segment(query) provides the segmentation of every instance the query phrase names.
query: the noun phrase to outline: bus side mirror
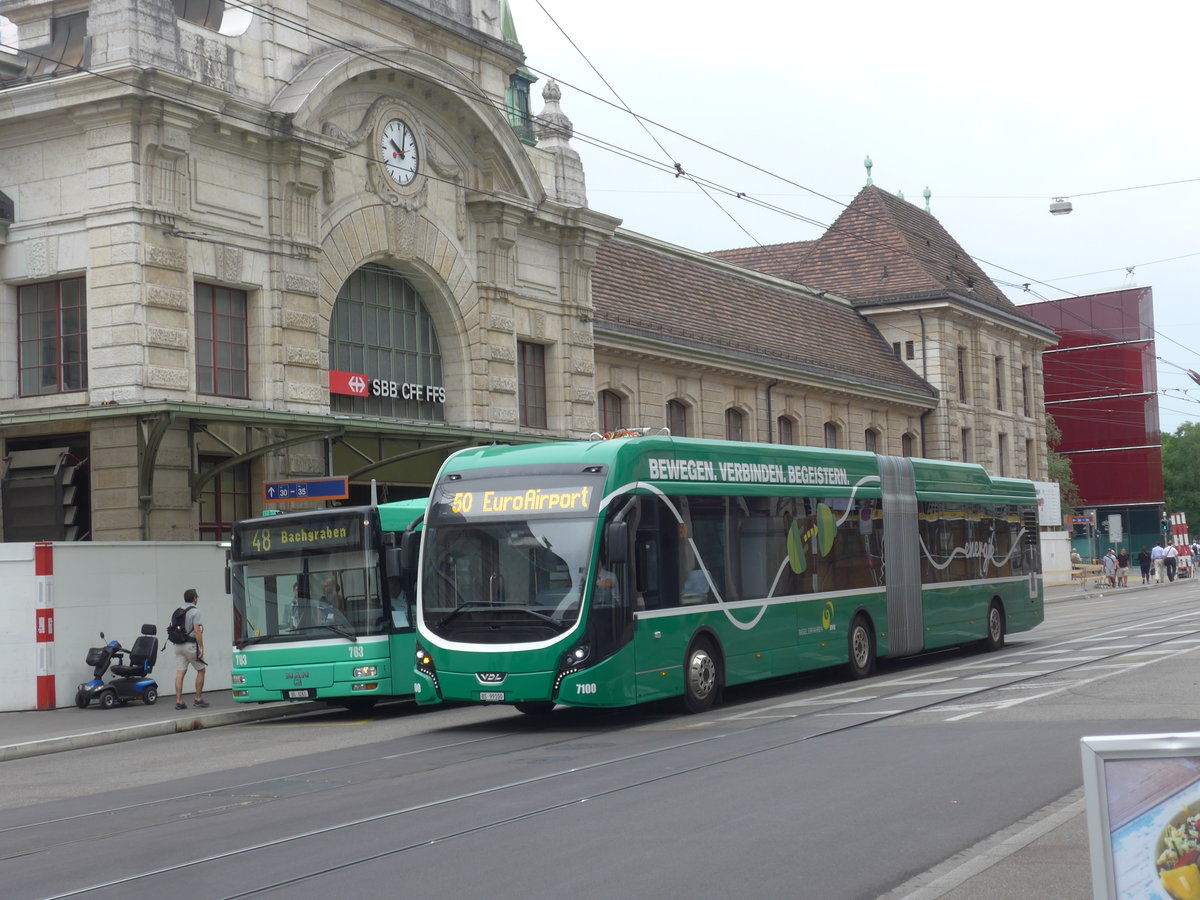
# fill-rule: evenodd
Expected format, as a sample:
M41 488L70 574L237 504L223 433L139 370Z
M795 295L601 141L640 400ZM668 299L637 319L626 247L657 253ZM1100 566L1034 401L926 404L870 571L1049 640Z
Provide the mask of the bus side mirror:
M415 573L417 566L421 533L414 531L405 531L401 537L399 560L401 571L408 573Z
M628 524L624 521L615 521L608 524L606 528L606 559L609 564L622 564L628 562Z
M402 576L401 553L401 549L397 546L384 547L384 556L385 570L387 578Z

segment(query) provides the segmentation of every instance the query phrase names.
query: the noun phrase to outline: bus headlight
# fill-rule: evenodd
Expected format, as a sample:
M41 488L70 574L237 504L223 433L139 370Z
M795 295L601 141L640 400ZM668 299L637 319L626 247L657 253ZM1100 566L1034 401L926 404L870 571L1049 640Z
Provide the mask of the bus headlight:
M242 685L247 683L245 675L239 674L232 674L231 679L231 683L235 685Z
M590 645L585 642L581 642L567 651L562 660L561 668L566 669L577 669L585 665L588 661L590 657Z
M567 651L561 659L558 672L552 690L552 699L556 699L563 679L574 674L589 664L591 653L590 645L586 641L582 641Z
M436 692L440 697L440 687L436 670L431 656L418 644L416 647L416 670L423 675L430 679Z
M373 678L378 676L378 667L373 665L369 666L365 666L354 668L352 676L354 678Z

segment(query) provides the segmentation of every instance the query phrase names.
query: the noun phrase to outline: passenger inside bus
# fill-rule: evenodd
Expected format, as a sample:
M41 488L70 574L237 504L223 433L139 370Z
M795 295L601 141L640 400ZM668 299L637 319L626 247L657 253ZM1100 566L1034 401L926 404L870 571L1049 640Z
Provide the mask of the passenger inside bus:
M709 598L709 589L707 579L703 571L699 568L695 568L688 574L683 587L681 600L684 605L690 605L708 602Z
M391 619L394 627L399 628L409 628L412 620L412 600L410 594L404 588L402 579L396 575L388 578L388 587Z

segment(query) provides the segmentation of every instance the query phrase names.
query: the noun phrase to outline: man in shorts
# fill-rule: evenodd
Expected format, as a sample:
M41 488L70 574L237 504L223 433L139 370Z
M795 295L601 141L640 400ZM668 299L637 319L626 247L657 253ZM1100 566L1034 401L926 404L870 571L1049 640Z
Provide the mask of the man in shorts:
M188 637L186 641L175 645L177 673L175 683L176 702L174 707L179 710L188 708L183 699L184 679L189 666L196 670L195 694L193 705L200 708L206 708L210 705L202 698L207 663L204 659L204 630L202 614L197 605L198 593L195 588L186 589L183 596L185 607L184 629Z

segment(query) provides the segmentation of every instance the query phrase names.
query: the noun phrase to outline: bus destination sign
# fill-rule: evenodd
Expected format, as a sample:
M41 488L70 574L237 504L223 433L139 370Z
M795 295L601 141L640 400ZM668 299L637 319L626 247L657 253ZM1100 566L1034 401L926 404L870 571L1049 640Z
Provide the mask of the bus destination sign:
M593 512L598 491L593 487L576 485L556 487L532 487L502 490L488 489L454 492L449 502L449 513L471 518L551 516L562 514L577 515Z
M235 529L236 550L235 555L239 558L282 554L287 555L315 550L335 552L359 549L362 545L363 521L359 514L342 514L335 516L323 516L285 523Z

